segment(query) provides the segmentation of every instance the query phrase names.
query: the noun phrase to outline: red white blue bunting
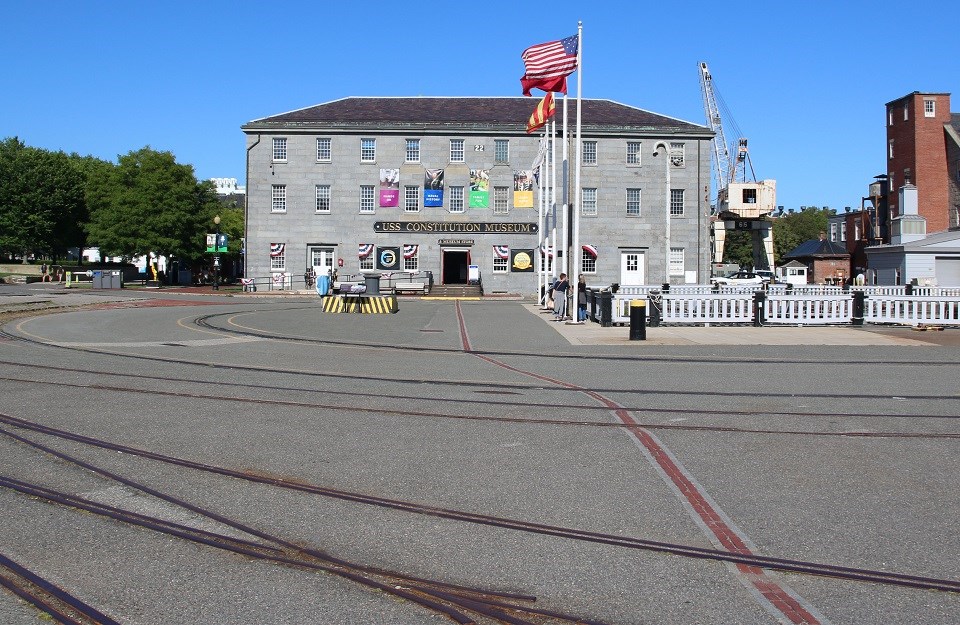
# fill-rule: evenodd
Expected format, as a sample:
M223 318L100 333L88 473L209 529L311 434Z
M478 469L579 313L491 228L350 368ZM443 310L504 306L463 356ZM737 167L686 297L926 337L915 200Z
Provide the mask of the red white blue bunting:
M362 259L367 257L372 253L374 249L374 244L359 244L358 249L358 257Z
M502 246L494 245L493 250L496 257L502 259L508 259L510 255L510 250L509 246Z
M403 258L407 259L414 258L418 253L419 245L403 245Z
M270 243L270 257L278 257L284 254L285 247L285 243Z
M584 254L588 255L596 259L598 255L598 251L596 246L590 245L585 243L582 247Z

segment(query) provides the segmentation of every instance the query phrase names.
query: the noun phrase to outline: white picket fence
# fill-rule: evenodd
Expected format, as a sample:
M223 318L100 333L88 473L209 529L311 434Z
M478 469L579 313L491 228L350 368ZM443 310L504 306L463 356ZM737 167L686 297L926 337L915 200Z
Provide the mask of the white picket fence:
M658 287L622 287L612 298L612 324L629 324L631 300L646 299L647 316L656 303L661 307L661 322L665 324L752 324L756 315L754 289L738 292L716 292L709 286L701 285L672 287L669 293L661 294ZM938 287L913 287L924 294L906 295L902 287L864 287L864 303L863 322L877 324L960 326L960 289L953 295L925 295L928 289L949 291ZM807 325L851 324L854 320L854 292L845 292L839 287L824 287L794 290L789 294L778 289L769 289L763 302L763 324Z

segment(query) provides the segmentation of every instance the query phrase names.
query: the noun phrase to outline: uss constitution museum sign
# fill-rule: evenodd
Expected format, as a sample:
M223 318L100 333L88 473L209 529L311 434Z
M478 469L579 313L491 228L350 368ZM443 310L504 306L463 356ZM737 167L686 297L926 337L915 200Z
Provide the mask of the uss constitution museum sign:
M379 221L374 223L374 231L378 233L438 233L461 234L538 234L538 223L469 222L411 221Z

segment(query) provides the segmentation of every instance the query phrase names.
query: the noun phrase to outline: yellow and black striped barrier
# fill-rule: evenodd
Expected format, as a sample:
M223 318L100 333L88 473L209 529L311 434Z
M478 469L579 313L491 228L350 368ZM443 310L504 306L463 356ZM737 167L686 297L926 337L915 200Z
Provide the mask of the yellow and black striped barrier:
M346 294L342 295L327 296L322 299L322 307L324 312L335 313L350 313L383 314L399 312L396 295L354 295Z

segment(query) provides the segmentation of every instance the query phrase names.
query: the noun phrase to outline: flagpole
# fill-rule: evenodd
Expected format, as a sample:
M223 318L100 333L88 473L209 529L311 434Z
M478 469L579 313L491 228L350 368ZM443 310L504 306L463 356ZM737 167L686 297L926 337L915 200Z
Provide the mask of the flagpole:
M568 133L568 98L565 92L563 100L562 152L562 197L563 201L562 230L563 261L561 265L561 273L565 273L569 276L569 246L570 242L569 223L569 171L568 154L569 150Z
M580 259L582 255L580 240L581 186L581 153L582 99L581 95L582 87L582 51L583 47L582 26L582 21L578 21L577 86L577 111L575 137L575 173L573 219L572 268L570 274L570 279L572 287L573 301L572 305L577 312L577 316L574 320L579 322L579 287Z
M543 249L543 234L545 230L544 219L544 205L545 201L544 196L545 181L544 170L544 160L546 145L546 128L544 127L543 134L538 147L538 154L536 160L539 164L534 168L534 172L539 172L536 176L538 187L538 249L535 257L540 265L536 268L537 274L537 297L538 305L542 305L545 300L545 291L544 284L545 280L544 269L544 255L540 253Z
M553 260L550 264L550 274L551 278L557 277L557 265L558 261L557 246L556 191L557 191L556 172L556 125L555 120L551 120L551 144L550 148L551 154L551 180L552 188L550 201L552 215L551 226Z

